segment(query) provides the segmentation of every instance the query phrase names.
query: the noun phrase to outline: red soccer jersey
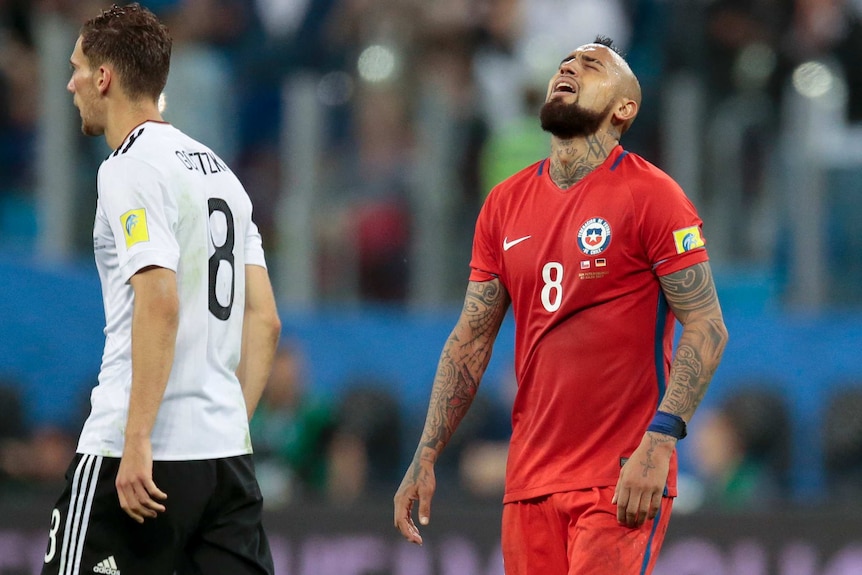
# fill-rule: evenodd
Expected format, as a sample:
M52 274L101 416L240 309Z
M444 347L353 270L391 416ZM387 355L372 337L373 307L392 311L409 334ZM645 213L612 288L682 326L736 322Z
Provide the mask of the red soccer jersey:
M486 200L476 224L470 280L485 281L498 276L511 297L516 328L515 365L518 387L512 414L513 430L507 467L505 502L534 498L549 493L617 484L621 463L636 449L664 394L672 354L674 317L664 298L657 278L707 260L699 215L680 187L657 167L617 146L603 164L567 191L559 189L548 175L548 159L530 166L497 185ZM669 496L676 496L677 460L673 455L667 487Z

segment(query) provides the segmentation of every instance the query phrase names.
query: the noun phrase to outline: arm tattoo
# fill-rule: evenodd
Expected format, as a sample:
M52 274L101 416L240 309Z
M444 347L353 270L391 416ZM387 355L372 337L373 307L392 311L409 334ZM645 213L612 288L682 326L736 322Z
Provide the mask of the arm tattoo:
M470 407L490 358L494 342L510 303L509 296L498 279L484 282L470 282L468 288L460 318L445 344L438 364L422 438L415 457L433 460L445 446Z
M661 409L679 415L688 421L703 398L709 383L719 363L728 338L717 297L712 275L708 261L659 278L668 303L684 329L672 362L670 378L666 394L661 403Z

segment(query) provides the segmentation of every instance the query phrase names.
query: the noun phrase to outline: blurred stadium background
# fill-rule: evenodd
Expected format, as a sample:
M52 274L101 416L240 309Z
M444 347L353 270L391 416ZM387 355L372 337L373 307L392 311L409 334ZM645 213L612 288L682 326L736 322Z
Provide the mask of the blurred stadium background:
M438 353L459 311L467 279L473 221L488 189L505 176L546 155L548 141L535 118L547 81L566 51L605 33L622 46L645 91L642 112L622 144L664 168L679 181L700 210L731 338L724 361L681 449L682 491L658 573L680 575L849 575L862 569L862 437L862 0L181 0L141 1L165 18L175 37L174 60L165 96L165 119L214 148L243 180L255 204L282 313L287 351L297 366L284 377L306 408L272 412L260 426L260 479L272 503L269 518L279 571L286 574L502 574L498 553L500 474L511 386L512 325L504 326L479 398L441 466L434 518L422 549L401 544L391 526L391 499L421 427ZM90 0L0 0L0 575L38 574L48 518L99 368L103 315L91 244L96 169L108 152L103 141L84 138L68 92L69 58L80 24L109 3Z

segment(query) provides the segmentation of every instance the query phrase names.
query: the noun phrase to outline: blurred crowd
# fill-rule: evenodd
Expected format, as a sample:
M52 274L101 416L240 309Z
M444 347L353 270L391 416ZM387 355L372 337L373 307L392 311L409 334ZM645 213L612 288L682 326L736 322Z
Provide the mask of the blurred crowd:
M274 257L289 233L278 222L292 184L308 166L285 162L285 146L314 147L316 297L336 300L348 294L361 301L402 302L409 296L414 262L410 250L428 205L427 186L432 184L454 222L448 222L446 270L454 268L443 296L461 293L474 216L489 189L509 173L544 156L548 140L537 126L536 115L550 75L566 51L601 34L611 36L625 52L645 91L642 112L623 144L668 170L682 182L711 227L714 260L773 266L782 264L781 195L774 192L780 131L792 111L784 110L786 89L799 65L814 60L828 64L842 82L846 96L844 119L850 124L862 120L862 4L857 0L458 0L153 0L142 2L164 17L175 38L174 62L166 94L166 119L215 148L242 178L255 202L259 224ZM40 36L48 18L61 16L73 30L107 3L100 0L0 0L0 230L6 242L37 233L34 192L38 143L51 128L39 125L40 105L47 90L58 91L61 81L40 77ZM77 251L87 253L93 195L92 172L106 153L96 143L80 143L91 152L80 159L78 214L74 243ZM286 99L287 88L302 79L312 82L319 125L313 142L285 142L299 127L290 124L309 110ZM692 153L699 170L689 175L674 146ZM686 81L693 81L698 89L689 93Z
M321 297L336 300L348 292L364 303L404 303L412 288L410 247L422 214L415 201L426 180L441 183L437 192L454 216L446 238L452 249L446 268L454 270L447 294L462 294L475 215L493 184L547 153L548 140L535 119L550 76L567 51L602 33L621 45L644 90L643 110L622 145L669 170L674 151L667 126L683 111L674 95L690 79L700 86L698 124L687 128L686 141L697 142L703 167L689 190L705 219L730 230L716 236L735 240L716 243L716 260L779 267L781 212L772 193L787 86L799 65L812 59L828 63L843 80L847 103L842 119L850 125L862 119L862 0L316 0L142 0L167 21L175 39L174 58L166 95L165 118L208 144L232 166L249 191L270 257L277 257L288 232L278 223L289 182L298 180L297 166L284 161L285 136L294 128L286 87L310 77L320 115L315 222L317 280ZM310 496L348 502L370 492L392 492L404 458L399 404L372 381L357 381L343 398L319 397L305 375L301 344L286 342L252 428L263 487L274 506ZM37 232L35 158L46 127L39 123L44 92L61 88L68 78L45 79L40 72L40 39L46 19L61 18L72 30L110 3L96 0L0 0L0 245L32 242ZM788 446L783 407L768 393L741 398L704 417L701 453L711 455L696 463L704 504L737 508L787 495ZM508 423L506 400L493 398L471 413L446 459L465 492L480 497L500 494ZM29 430L24 421L4 416L0 433L0 483L55 481L62 473L77 430ZM80 181L75 250L90 254L95 171L106 151L81 137ZM862 470L862 437L847 438L842 426L843 456L828 448L837 483ZM707 168L724 169L729 156L736 179L724 179ZM446 174L428 173L429 155Z

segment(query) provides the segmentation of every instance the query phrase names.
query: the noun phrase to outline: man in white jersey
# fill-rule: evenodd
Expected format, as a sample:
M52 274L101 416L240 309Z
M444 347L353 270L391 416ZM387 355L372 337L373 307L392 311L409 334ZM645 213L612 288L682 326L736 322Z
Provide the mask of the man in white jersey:
M43 575L273 574L272 558L261 521L262 500L253 468L248 425L268 376L281 328L250 199L238 179L215 153L162 120L157 102L169 74L171 35L150 11L135 4L110 8L84 24L71 57L72 75L67 87L82 118L83 133L103 137L114 151L101 165L98 175L98 201L94 229L94 251L104 299L106 339L98 385L92 392L90 414L81 433L75 457L67 473L67 485L52 514Z

